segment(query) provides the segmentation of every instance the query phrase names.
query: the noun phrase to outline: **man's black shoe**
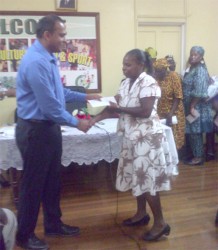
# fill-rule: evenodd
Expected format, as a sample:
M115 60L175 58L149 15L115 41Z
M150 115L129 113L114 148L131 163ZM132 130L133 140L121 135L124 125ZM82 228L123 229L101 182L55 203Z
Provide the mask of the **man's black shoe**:
M43 241L38 238L34 235L32 236L27 240L25 241L19 241L17 238L16 242L17 246L18 246L24 249L39 250L48 250L49 248L49 246Z
M48 236L76 236L80 234L80 229L79 227L71 226L65 224L61 224L58 228L50 229L48 230L47 228L45 231L45 235Z

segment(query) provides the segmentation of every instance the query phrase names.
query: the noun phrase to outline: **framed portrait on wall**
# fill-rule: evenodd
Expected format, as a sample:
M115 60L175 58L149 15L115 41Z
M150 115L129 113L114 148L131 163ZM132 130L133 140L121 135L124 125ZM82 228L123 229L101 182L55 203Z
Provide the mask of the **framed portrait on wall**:
M55 0L56 4L56 9L59 10L64 10L68 11L66 10L71 11L69 10L76 11L77 9L77 0Z
M1 35L0 40L0 82L4 88L12 88L16 87L16 76L19 66L21 58L36 39L36 27L39 19L49 14L54 14L60 16L65 21L67 35L62 47L62 51L54 54L57 59L61 79L64 86L83 86L88 93L97 93L101 92L101 65L100 54L99 13L73 12L18 12L0 11L0 31Z

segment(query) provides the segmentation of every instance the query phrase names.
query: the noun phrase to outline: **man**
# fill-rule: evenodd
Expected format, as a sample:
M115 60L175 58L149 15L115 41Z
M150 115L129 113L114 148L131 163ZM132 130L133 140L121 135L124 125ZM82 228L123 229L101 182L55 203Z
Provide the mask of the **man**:
M38 239L34 233L39 212L40 204L42 202L44 218L44 226L45 234L49 236L55 235L62 236L74 236L79 234L80 228L66 225L61 220L60 197L60 176L62 145L62 138L59 124L63 124L75 127L84 132L88 131L90 125L88 120L79 120L69 114L65 109L65 102L79 100L83 101L91 99L99 99L100 95L88 95L64 89L61 80L57 66L57 62L53 52L60 52L65 38L66 32L65 21L55 15L49 15L39 20L36 30L36 34L37 38L33 45L29 48L23 57L20 64L17 77L17 112L16 141L22 156L23 162L23 173L19 196L18 215L18 230L16 238L17 243L20 247L30 249L48 249L48 245L42 240Z
M61 0L60 3L60 8L75 8L75 1L71 0Z

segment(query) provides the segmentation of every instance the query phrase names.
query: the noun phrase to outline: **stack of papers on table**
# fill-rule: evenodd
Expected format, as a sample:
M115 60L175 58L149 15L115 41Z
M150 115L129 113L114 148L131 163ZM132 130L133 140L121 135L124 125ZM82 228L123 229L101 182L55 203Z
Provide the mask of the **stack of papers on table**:
M88 111L90 115L94 116L101 112L105 107L110 105L110 102L112 102L116 103L116 99L112 96L113 97L102 97L100 101L96 100L88 100Z
M110 102L116 103L116 99L112 96L113 97L103 97L99 100L88 100L89 104L92 106L90 107L105 107L110 105Z

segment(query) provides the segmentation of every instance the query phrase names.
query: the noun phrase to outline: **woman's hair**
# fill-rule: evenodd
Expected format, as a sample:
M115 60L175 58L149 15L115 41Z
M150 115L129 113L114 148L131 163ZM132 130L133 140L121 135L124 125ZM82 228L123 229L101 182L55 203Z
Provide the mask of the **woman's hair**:
M64 20L58 16L56 15L48 15L40 19L38 23L37 22L36 33L37 38L42 38L43 34L45 31L49 31L49 32L53 33L55 29L55 25L57 21L58 22L65 23L65 20Z
M193 46L190 51L195 51L196 52L203 57L205 53L205 51L203 47L199 46Z
M134 49L127 52L126 56L127 55L129 55L135 57L137 62L140 64L143 64L147 74L152 75L153 75L154 70L153 69L153 63L150 56L148 52L138 49Z

